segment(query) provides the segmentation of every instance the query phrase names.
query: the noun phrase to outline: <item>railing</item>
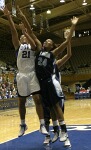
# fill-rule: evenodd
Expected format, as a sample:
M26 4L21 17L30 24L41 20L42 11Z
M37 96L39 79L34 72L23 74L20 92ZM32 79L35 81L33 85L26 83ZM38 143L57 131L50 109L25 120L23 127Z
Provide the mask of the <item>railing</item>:
M76 93L74 94L75 98L76 99L91 99L91 93Z
M12 99L8 98L10 99L4 99L0 100L0 110L12 109L13 108L18 108L18 98L10 98ZM34 103L32 98L30 96L28 99L27 97L26 103L26 107L34 106Z
M0 110L2 110L14 108L18 107L18 99L16 98L10 98L12 99L8 98L10 99L4 99L0 100Z

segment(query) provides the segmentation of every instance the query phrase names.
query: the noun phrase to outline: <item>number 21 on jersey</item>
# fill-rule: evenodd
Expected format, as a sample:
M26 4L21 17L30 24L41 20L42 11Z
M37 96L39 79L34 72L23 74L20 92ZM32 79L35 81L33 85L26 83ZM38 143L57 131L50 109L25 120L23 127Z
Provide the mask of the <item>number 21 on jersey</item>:
M22 58L30 58L30 51L22 51Z

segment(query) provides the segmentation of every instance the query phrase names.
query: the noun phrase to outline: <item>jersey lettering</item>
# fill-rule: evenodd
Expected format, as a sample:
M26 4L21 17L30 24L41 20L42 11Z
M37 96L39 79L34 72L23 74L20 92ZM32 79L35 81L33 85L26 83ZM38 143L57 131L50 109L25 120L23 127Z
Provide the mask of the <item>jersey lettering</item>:
M45 58L46 59L42 59L40 56L38 59L38 65L41 66L47 66L47 59Z
M30 58L30 51L22 51L22 58Z

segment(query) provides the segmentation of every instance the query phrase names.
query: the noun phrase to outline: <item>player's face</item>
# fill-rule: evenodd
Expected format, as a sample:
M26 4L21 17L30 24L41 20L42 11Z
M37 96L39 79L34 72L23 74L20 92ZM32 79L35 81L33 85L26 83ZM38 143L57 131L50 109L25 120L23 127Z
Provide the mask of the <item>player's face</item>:
M27 38L23 35L21 35L20 40L21 44L28 43L28 42Z
M43 44L43 47L50 51L53 47L53 41L51 39L47 39Z

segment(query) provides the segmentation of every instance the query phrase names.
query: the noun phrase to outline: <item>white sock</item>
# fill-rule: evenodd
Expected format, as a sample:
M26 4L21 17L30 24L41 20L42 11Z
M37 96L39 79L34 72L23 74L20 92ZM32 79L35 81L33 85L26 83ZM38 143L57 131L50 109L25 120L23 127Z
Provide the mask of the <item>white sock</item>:
M21 125L24 125L25 123L25 119L23 120L21 120Z
M45 123L44 119L40 119L40 124L45 124Z
M58 120L54 121L53 122L53 126L58 126Z
M64 125L65 123L65 121L59 121L59 125Z

